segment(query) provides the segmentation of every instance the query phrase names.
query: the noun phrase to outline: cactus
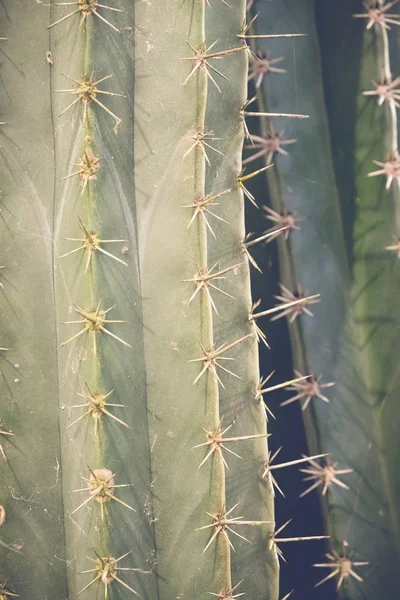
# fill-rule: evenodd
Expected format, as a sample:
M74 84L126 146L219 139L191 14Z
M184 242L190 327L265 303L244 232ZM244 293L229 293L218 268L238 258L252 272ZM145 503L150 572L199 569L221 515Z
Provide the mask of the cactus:
M396 321L392 250L397 251L398 150L396 81L389 81L394 62L386 26L400 24L395 2L374 4L356 17L345 33L361 61L360 82L352 85L357 122L346 112L357 150L356 174L341 163L342 143L334 136L331 156L329 127L335 129L336 107L325 110L322 84L329 90L329 73L342 78L327 48L332 31L339 32L343 15L334 15L328 2L319 3L317 21L312 0L282 0L278 3L213 0L27 2L4 0L0 8L0 45L4 58L0 90L1 180L0 320L0 598L141 598L155 600L247 597L258 600L287 600L293 587L289 570L279 591L279 565L285 558L286 543L316 541L316 586L335 582L334 597L375 599L382 591L390 598L397 589L398 523L394 392L397 380L395 344L384 346L388 330ZM303 529L275 518L275 501L283 492L278 472L298 466L307 481L300 495L309 497L316 488L322 492L324 523ZM277 461L285 427L278 417L270 451L266 424L275 418L274 393L284 391L282 415L301 405L310 453ZM264 329L265 318L289 324L294 373L277 382L262 360L280 346L272 328ZM379 193L379 178L365 179L372 146L379 173L386 174L390 201L375 230L376 213L352 202L355 189L369 208ZM277 305L266 302L275 283L272 273L262 274L270 258L264 246L277 238L281 277ZM369 79L378 80L381 67L385 77L382 88L368 89ZM258 205L267 201L264 215L270 221L261 223ZM294 80L288 56L290 47L298 77ZM263 300L251 294L262 282ZM388 267L380 279L379 266L383 257ZM381 302L381 285L391 293ZM355 215L354 231L349 223L348 214ZM318 24L323 72L318 52Z
M397 377L395 289L397 285L392 257L384 246L397 250L397 240L389 242L396 226L397 180L392 183L392 199L384 191L385 184L367 178L368 172L383 169L383 164L371 169L371 161L397 160L397 96L380 106L370 98L371 80L391 79L389 35L385 27L369 18L358 2L323 3L283 1L276 5L255 5L260 14L254 26L269 34L283 23L291 30L307 33L307 39L291 42L279 39L271 52L271 44L257 39L251 49L267 57L266 72L256 80L259 111L285 111L299 96L301 110L313 116L309 122L293 121L286 127L285 136L276 139L277 126L262 117L259 130L252 130L254 147L245 153L246 162L257 169L276 160L276 165L266 171L266 188L262 182L252 190L256 198L268 198L268 205L263 208L270 227L258 229L257 235L290 226L278 240L280 297L290 300L320 293L319 303L314 306L307 300L287 311L295 376L310 376L304 381L298 382L283 402L282 414L300 402L310 454L329 453L330 458L314 461L304 470L307 485L301 495L320 489L326 527L330 537L328 558L315 557L314 564L321 576L314 575L317 587L334 577L339 595L350 599L391 597L400 586L396 569L398 554L398 474L395 466L397 442L392 438L397 420L394 400ZM278 64L287 71L275 73L269 67L283 55L286 59ZM321 73L316 26L320 28L323 73ZM323 82L332 120L325 114ZM335 156L331 158L329 125L333 136ZM342 39L338 56L331 50L338 39ZM398 17L388 16L392 25L398 24ZM343 68L352 50L349 70ZM274 348L273 330L267 338ZM265 266L268 258L260 256Z
M1 6L6 61L0 101L2 119L1 185L2 189L1 251L2 261L1 344L2 405L0 514L1 598L125 598L235 597L244 593L256 598L278 599L278 571L272 486L262 475L268 456L264 410L256 392L258 380L258 342L248 315L251 304L249 265L245 245L243 180L241 174L248 53L246 38L240 38L245 17L245 0L229 7L223 2L161 1L142 3L84 0L68 3L6 2Z
M399 228L399 183L395 169L393 181L382 173L380 164L398 157L398 108L396 80L400 65L393 45L398 28L393 23L391 31L375 26L367 31L363 21L362 59L356 99L353 109L356 115L352 131L355 160L352 182L354 197L361 199L357 203L353 202L348 208L354 215L352 250L353 271L352 294L355 316L362 342L362 359L366 366L365 380L374 406L376 407L384 452L389 492L394 513L392 526L398 536L399 513L397 501L400 483L396 463L398 444L395 428L397 421L397 409L396 392L398 388L398 345L396 331L399 313L395 299L398 287L397 260ZM393 97L385 98L373 82L391 82L389 89L393 88ZM341 187L343 210L347 201L350 179ZM392 7L394 12L399 20L398 8ZM336 116L332 115L332 128L336 122ZM338 173L342 175L343 169L337 166ZM337 162L337 153L335 148L334 157ZM357 21L350 33L357 27Z

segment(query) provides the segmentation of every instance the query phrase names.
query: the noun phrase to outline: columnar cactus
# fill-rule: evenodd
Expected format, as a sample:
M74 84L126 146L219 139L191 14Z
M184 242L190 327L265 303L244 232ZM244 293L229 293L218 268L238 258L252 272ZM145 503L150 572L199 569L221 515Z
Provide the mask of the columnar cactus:
M245 593L254 598L278 599L278 564L275 543L272 484L261 476L268 458L264 410L255 390L259 381L257 339L248 315L252 303L245 245L243 179L239 179L244 131L242 108L246 100L248 48L242 34L246 3L200 2L165 0L150 3L82 1L50 4L7 0L2 7L2 34L7 37L0 105L4 124L1 133L2 236L1 369L3 385L1 411L1 597L61 598L124 598L136 595L153 600L214 595L223 599Z

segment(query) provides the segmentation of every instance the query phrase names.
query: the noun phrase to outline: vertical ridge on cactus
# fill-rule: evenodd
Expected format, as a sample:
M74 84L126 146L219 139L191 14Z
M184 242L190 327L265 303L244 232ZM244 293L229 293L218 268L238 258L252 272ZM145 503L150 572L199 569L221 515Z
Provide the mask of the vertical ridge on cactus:
M9 344L10 361L2 370L11 393L4 387L2 407L20 443L9 445L9 467L3 471L0 494L8 515L3 525L0 576L9 581L18 596L55 598L95 597L98 585L89 586L88 575L81 575L94 548L100 557L118 557L132 551L134 567L151 573L145 577L132 571L121 577L113 570L100 574L99 589L113 596L131 588L144 597L157 597L154 530L152 519L150 454L145 387L145 376L135 215L129 205L134 199L132 120L129 100L134 74L133 51L130 40L98 19L70 19L45 32L55 10L36 3L6 2L10 57L14 57L1 92L1 104L10 116L9 138L3 140L1 175L3 194L9 210L2 221L2 251L12 263L6 302L1 302L3 335ZM86 418L78 426L75 406L85 381L94 401ZM77 82L76 106L65 112L70 92L53 93L66 87L63 73ZM133 22L132 7L119 1L114 21L126 25ZM73 236L79 223L83 226L85 250L69 254ZM24 31L31 31L32 53L24 52ZM108 416L121 405L125 405L123 419ZM107 241L113 240L114 260L107 253ZM76 176L65 178L68 162ZM63 321L83 321L66 326ZM113 389L113 400L105 398ZM127 245L129 254L120 254ZM45 59L49 51L53 61ZM89 487L79 494L73 491Z

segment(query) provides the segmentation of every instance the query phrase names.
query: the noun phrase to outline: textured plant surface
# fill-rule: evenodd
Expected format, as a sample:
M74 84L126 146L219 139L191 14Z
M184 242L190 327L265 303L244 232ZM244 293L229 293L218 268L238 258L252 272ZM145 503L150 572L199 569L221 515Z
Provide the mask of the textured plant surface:
M400 17L398 2L301 0L121 0L54 2L3 0L0 6L0 377L0 599L120 599L138 596L148 600L206 599L286 600L294 587L293 597L360 600L396 597L400 585L398 573L399 539L397 299L400 226L398 216L400 173L397 111L399 107L397 33ZM288 560L279 591L279 564ZM268 449L266 424L274 434Z

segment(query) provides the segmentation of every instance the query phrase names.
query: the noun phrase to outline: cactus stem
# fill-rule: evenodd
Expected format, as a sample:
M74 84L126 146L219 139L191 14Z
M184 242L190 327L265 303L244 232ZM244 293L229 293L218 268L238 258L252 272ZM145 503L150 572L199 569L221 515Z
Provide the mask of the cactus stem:
M310 536L287 538L279 538L275 536L279 535L293 519L290 519L279 528L275 532L270 538L269 545L270 550L272 551L274 550L281 559L285 562L287 562L281 550L277 544L280 543L286 543L302 541L308 541L325 539L329 539L331 536Z
M356 579L357 581L361 582L364 580L354 571L353 567L366 566L370 563L365 561L359 562L355 562L351 560L353 554L352 552L348 553L348 545L347 541L343 541L343 552L341 556L335 549L330 553L325 554L326 558L331 562L327 563L314 564L313 567L322 568L329 568L334 569L329 575L317 583L314 587L318 587L330 579L334 577L338 576L337 590L340 589L345 579L346 579L350 576Z
M272 484L274 491L274 486L284 498L284 494L271 472L273 470L287 467L313 460L314 459L328 456L328 454L321 454L310 457L305 457L291 461L283 463L273 465L272 463L275 459L281 450L282 446L271 456L271 452L268 453L268 459L264 465L264 471L262 475L262 478L268 477Z
M239 188L241 188L246 198L250 200L250 201L257 209L259 208L256 202L254 197L245 186L243 182L248 180L252 178L265 171L273 166L273 164L269 164L264 167L246 175L243 169L238 176L237 180ZM247 137L251 137L249 132ZM247 132L247 127L245 124L246 130Z
M297 291L295 295L286 288L283 284L279 284L282 292L281 296L276 295L275 298L279 300L282 304L275 307L283 309L283 312L271 318L271 321L274 321L292 313L289 322L293 323L296 318L304 313L311 317L315 315L307 308L307 304L311 305L320 302L320 300L314 296L307 296L307 292L303 292L300 284L297 285ZM302 300L303 302L297 304L293 304L289 307L284 307L288 303L294 302L298 299Z
M382 78L380 83L375 82L377 81L372 81L375 87L375 90L364 91L363 94L365 96L378 96L378 105L382 106L385 101L394 104L398 108L400 108L400 103L396 101L400 99L400 90L394 89L400 85L400 77L398 77L393 81Z
M375 25L382 26L382 28L389 30L390 29L389 23L391 24L400 25L400 18L398 14L390 14L386 12L399 2L399 0L392 0L391 2L381 5L376 1L374 5L369 7L364 1L364 6L367 12L360 14L353 14L353 17L358 18L364 18L368 19L367 30L371 29Z
M282 214L280 214L269 207L264 205L260 207L268 214L265 217L265 218L277 224L272 227L264 233L270 233L274 231L276 232L275 236L271 236L268 240L267 243L271 242L274 239L280 234L280 229L287 226L289 228L284 232L284 237L285 241L288 239L290 231L299 231L302 229L296 224L306 219L299 218L295 212L290 212L286 209L283 210Z
M254 233L248 233L245 238L241 245L242 246L242 250L245 255L253 266L261 273L263 273L255 260L251 255L248 250L248 248L258 243L266 240L273 235L279 232L284 231L289 228L286 226L278 230L273 231L275 232L265 233L259 237L253 240L249 240Z
M206 147L212 150L222 156L225 155L217 149L212 146L209 142L219 140L222 138L213 137L213 131L209 131L207 132L203 129L196 132L191 138L195 141L191 146L185 153L182 158L185 158L192 151L196 148L199 147L201 150L208 165L210 166L211 164L205 148Z
M125 11L101 4L96 0L79 0L76 2L69 2L55 3L51 6L75 6L79 7L48 26L47 30L63 22L76 14L81 13L82 17L79 26L80 27L90 15L96 16L117 32L120 33L120 30L113 25L101 15L98 13L97 9L100 8L121 13Z
M222 294L235 300L234 296L228 293L211 283L212 280L218 280L225 279L223 275L231 271L237 270L241 266L241 262L232 266L213 273L213 271L219 263L215 263L210 269L206 268L199 268L192 279L182 280L185 282L194 282L196 286L195 290L187 303L189 305L196 296L200 290L201 291L205 292L214 311L217 315L218 313L217 309L211 295L210 288L214 289Z
M206 46L206 41L204 41L198 49L194 48L188 41L188 45L194 53L194 56L181 58L181 60L185 60L194 61L194 65L188 76L183 83L185 86L191 78L199 69L204 71L206 75L212 82L220 93L221 90L214 78L210 72L211 71L228 81L227 77L208 62L211 59L218 59L241 51L247 49L244 46L217 52L210 53L210 50L217 44L218 39L209 46Z
M203 361L204 365L201 371L192 384L196 384L202 376L209 369L223 388L225 388L217 373L217 367L221 368L222 370L239 379L243 379L241 377L224 367L217 362L219 360L234 360L233 358L221 356L226 352L232 349L254 334L250 333L235 341L228 345L224 344L215 350L213 349L207 350L200 344L201 348L203 351L203 357L189 360L189 362L196 362Z
M7 589L8 584L8 580L4 583L0 584L0 600L6 600L9 598L17 598L20 596L16 594Z
M211 458L214 453L218 453L228 471L229 467L223 455L222 449L223 449L242 460L242 457L224 445L227 443L250 440L268 437L268 434L262 434L228 438L223 437L226 432L233 426L233 422L229 426L222 430L220 426L216 431L209 431L203 428L201 429L206 433L207 441L193 447L193 449L206 446L210 446L210 449L199 466L199 470L204 465L209 458Z
M83 309L76 305L72 305L75 312L83 317L83 320L71 321L65 322L62 324L84 324L84 327L76 334L61 344L61 348L84 333L89 333L93 334L94 354L97 355L96 333L103 332L112 337L127 347L131 348L131 345L126 342L108 330L104 325L108 323L126 323L126 321L116 320L109 320L105 318L108 312L112 310L115 306L111 307L105 311L100 309L100 300L95 311L90 312Z
M304 458L310 462L311 468L307 469L300 469L300 471L310 475L302 480L305 481L316 481L312 485L303 492L299 497L303 497L319 486L322 486L322 495L325 496L329 488L332 484L336 484L341 487L348 490L349 487L337 478L338 475L348 474L353 472L353 469L343 469L337 470L336 467L338 462L331 464L330 459L326 459L326 464L321 465L313 459L317 458L315 457Z
M130 551L117 559L111 556L103 557L96 552L97 557L96 561L87 557L90 560L95 563L95 569L91 569L80 572L80 574L97 573L96 577L76 595L79 595L98 580L105 585L105 598L108 599L108 585L115 581L136 595L139 596L138 592L137 592L120 579L117 574L120 571L133 571L148 574L151 572L136 568L125 568L118 565L120 561L130 554Z
M243 517L232 517L228 518L232 511L237 508L238 504L237 504L228 511L220 515L213 515L207 512L206 514L212 518L212 523L208 525L197 528L196 531L199 531L211 528L215 528L215 530L202 553L203 555L218 535L223 532L227 535L228 541L231 548L235 550L231 542L227 533L227 530L238 537L251 544L250 540L249 540L230 527L230 525L234 526L238 525L255 526L259 526L273 523L273 521L242 521Z
M74 405L69 408L87 408L87 411L67 427L67 430L87 416L92 415L95 423L95 435L97 435L98 423L102 415L106 415L127 428L132 429L129 425L108 411L108 407L125 407L121 404L109 403L105 400L113 393L113 389L105 395L97 393L93 393L86 382L85 383L89 393L88 394L82 393L78 393L77 395L87 400L86 404Z
M110 502L114 500L123 506L135 512L135 509L114 495L114 489L119 488L131 487L134 484L123 484L115 485L114 481L115 473L113 473L107 469L95 469L93 470L88 467L90 472L90 478L87 480L89 487L72 490L73 493L86 491L89 492L89 497L76 508L71 514L71 516L87 504L92 500L100 504L102 521L104 518L103 504Z
M210 205L215 206L219 206L214 201L224 196L232 191L231 189L227 189L215 195L208 195L194 200L193 204L187 205L182 206L182 208L194 208L193 214L189 222L188 227L189 228L197 217L200 216L204 219L206 225L213 237L216 238L215 234L207 218L206 213L225 223L229 223L226 220L219 216L214 213L207 208Z
M118 128L123 121L118 117L100 101L98 100L97 95L107 95L125 98L125 95L97 89L97 85L112 77L112 74L104 77L96 81L93 81L93 73L90 77L85 75L81 81L76 80L64 74L63 76L77 84L78 88L74 88L55 90L56 93L70 93L74 95L78 95L78 97L61 112L59 116L64 114L78 102L82 101L84 105L84 109L83 122L86 123L88 116L88 105L93 102L100 106L102 109L114 118L115 124L113 130L116 135L118 131Z
M304 398L305 400L301 407L303 411L307 408L312 398L317 397L329 404L329 399L321 393L321 389L331 387L335 385L335 382L321 383L322 375L317 378L315 378L313 374L309 375L310 379L302 382L301 379L307 379L302 377L301 373L295 370L295 374L299 377L298 381L293 383L289 390L298 392L296 395L281 403L280 406L284 406Z
M294 144L298 141L295 139L284 140L280 137L284 134L284 130L277 134L272 124L270 126L270 130L265 138L255 135L250 134L251 145L245 146L245 149L258 149L260 150L243 161L243 165L247 164L265 155L267 164L270 164L275 153L278 153L285 156L288 156L288 152L282 146Z
M77 175L80 175L82 187L81 195L83 194L86 188L88 181L92 180L96 180L96 174L99 168L99 163L102 157L96 157L90 147L84 150L84 154L79 163L71 163L72 165L80 168L79 170L72 173L60 179L59 181L63 181Z
M244 592L236 594L232 593L243 583L242 579L237 585L232 588L233 587L226 587L218 593L209 592L209 594L214 596L219 600L234 600L234 599L244 595Z
M116 240L103 240L99 238L97 233L90 233L79 217L80 226L84 234L84 238L64 238L68 241L72 241L83 242L79 247L60 256L59 259L66 257L82 250L87 252L87 258L85 268L85 274L86 274L90 265L92 257L98 252L99 252L128 267L127 263L105 250L101 246L101 244L110 243L117 243L126 242L127 240L120 239Z

